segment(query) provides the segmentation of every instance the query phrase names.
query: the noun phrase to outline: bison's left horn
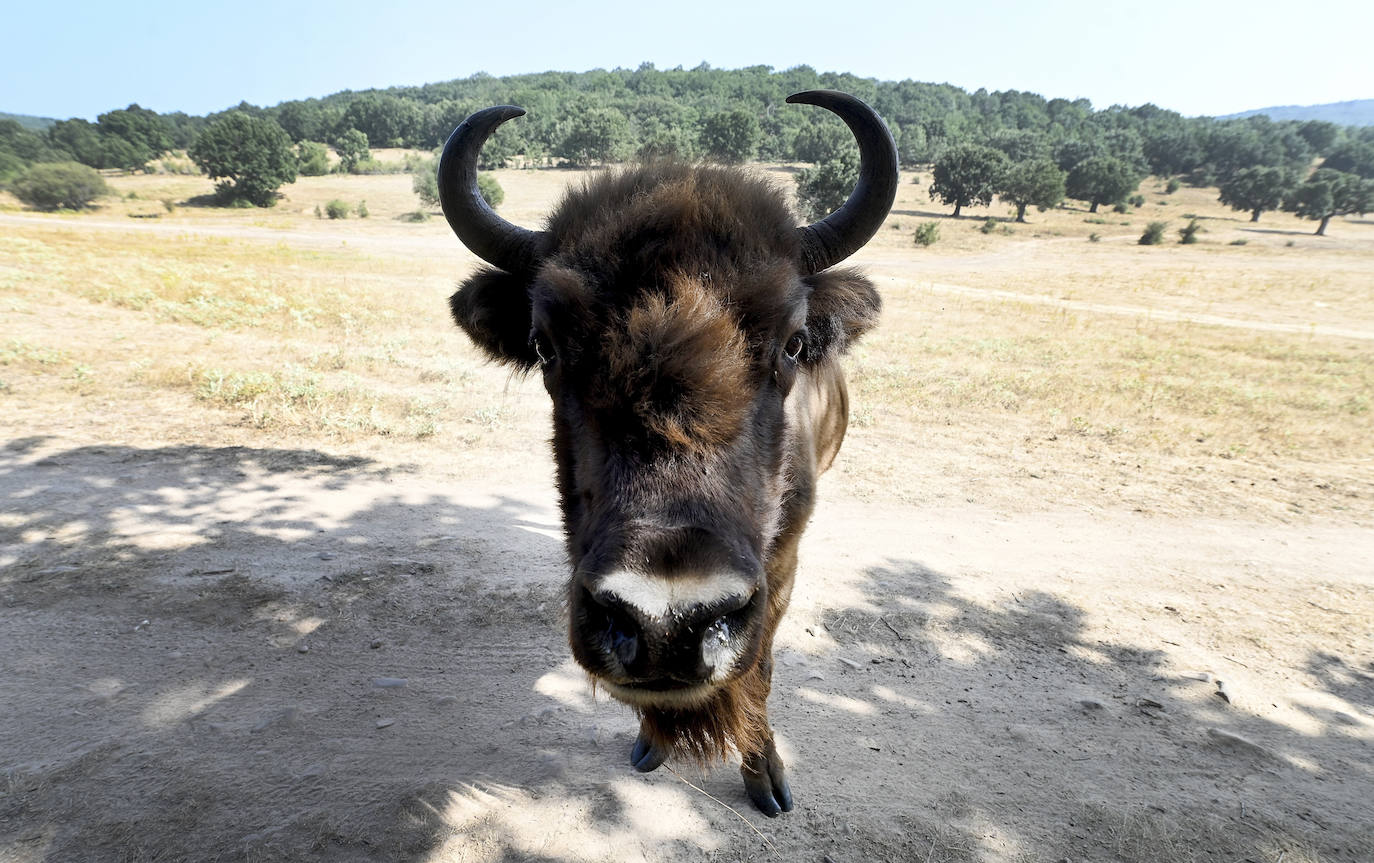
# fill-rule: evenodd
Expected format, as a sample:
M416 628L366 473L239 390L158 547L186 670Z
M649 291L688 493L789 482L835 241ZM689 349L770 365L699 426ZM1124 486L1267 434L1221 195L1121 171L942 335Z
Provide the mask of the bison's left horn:
M801 246L802 269L809 274L821 271L847 258L864 245L880 228L894 202L898 183L898 166L896 146L891 133L879 115L863 101L851 95L831 90L811 90L788 96L786 102L817 105L837 114L847 125L857 140L860 152L860 177L855 188L841 207L818 222L798 229Z
M545 234L514 225L496 214L480 194L477 183L477 156L484 142L503 122L526 114L523 109L512 106L496 106L476 112L457 127L447 140L438 167L438 183L441 206L448 222L460 240L478 257L508 272L519 272L532 269L542 256Z

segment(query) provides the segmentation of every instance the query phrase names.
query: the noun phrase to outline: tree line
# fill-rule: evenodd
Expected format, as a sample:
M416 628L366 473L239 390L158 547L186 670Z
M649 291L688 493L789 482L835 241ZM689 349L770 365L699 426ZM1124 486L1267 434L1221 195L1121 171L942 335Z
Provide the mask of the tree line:
M1341 127L1322 121L1272 121L1263 116L1231 120L1186 117L1151 104L1094 110L1088 101L1046 97L1022 91L968 91L946 84L880 81L801 66L779 72L764 66L728 71L702 66L661 70L646 63L635 69L550 72L497 78L486 74L421 86L342 93L262 107L245 103L208 115L160 114L135 105L101 114L94 123L79 118L59 121L40 134L0 120L0 179L13 178L35 162L74 162L94 168L140 170L169 151L185 149L207 173L214 174L211 140L231 137L224 124L278 148L284 140L291 153L268 171L268 181L291 182L291 163L308 173L328 168L323 145L331 145L351 170L366 170L368 147L436 148L468 113L493 104L517 104L529 115L502 127L482 151L483 168L558 163L585 166L653 156L703 157L732 163L753 160L810 162L830 177L849 176L856 151L844 124L825 112L787 105L784 97L801 89L842 89L868 101L889 121L904 167L933 166L938 174L931 193L957 210L1001 196L1018 207L1018 217L1055 196L1061 172L1066 195L1097 205L1114 203L1115 189L1150 174L1225 189L1223 200L1252 214L1269 208L1277 184L1280 202L1313 211L1361 205L1374 171L1374 128ZM1318 159L1325 172L1320 182L1332 204L1316 191L1294 199ZM241 196L256 203L268 199L259 183L248 183ZM229 176L223 186L232 193L238 182Z

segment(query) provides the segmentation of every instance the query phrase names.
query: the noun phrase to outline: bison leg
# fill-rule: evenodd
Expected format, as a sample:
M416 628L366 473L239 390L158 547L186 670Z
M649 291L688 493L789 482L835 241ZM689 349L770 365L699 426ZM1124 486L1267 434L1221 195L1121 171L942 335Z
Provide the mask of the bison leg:
M741 771L747 794L756 807L768 817L776 817L780 812L791 811L794 805L783 762L770 738L765 751L758 753L752 753L744 755Z
M630 759L631 763L637 771L646 773L654 770L662 764L670 753L653 742L642 723L641 729L632 749Z

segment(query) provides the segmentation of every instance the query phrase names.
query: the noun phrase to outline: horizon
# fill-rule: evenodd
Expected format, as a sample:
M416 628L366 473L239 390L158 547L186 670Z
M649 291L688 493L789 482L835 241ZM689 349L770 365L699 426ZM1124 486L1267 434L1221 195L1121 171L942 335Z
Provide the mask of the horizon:
M573 8L537 0L514 25L491 9L459 11L436 0L408 0L384 12L355 0L342 0L322 10L244 0L233 17L162 0L148 4L133 23L118 8L82 0L69 11L62 28L53 28L37 7L22 7L9 15L17 38L0 57L0 112L56 119L88 118L135 103L158 112L206 115L246 102L263 107L347 91L381 90L461 79L483 72L496 76L636 68L647 62L660 69L771 67L775 72L798 66L884 81L947 83L969 92L1017 90L1048 98L1089 99L1094 109L1151 104L1189 116L1219 116L1288 105L1307 106L1374 98L1364 40L1374 26L1374 3L1340 0L1324 8L1323 20L1342 22L1319 39L1294 40L1293 25L1276 2L1198 4L1164 0L1147 9L1103 8L1087 0L1062 0L1036 10L997 0L973 10L941 9L922 11L887 3L870 4L840 19L816 0L800 0L783 11L768 7L741 8L716 0L703 0L689 17L620 0ZM1192 48L1200 33L1216 50Z

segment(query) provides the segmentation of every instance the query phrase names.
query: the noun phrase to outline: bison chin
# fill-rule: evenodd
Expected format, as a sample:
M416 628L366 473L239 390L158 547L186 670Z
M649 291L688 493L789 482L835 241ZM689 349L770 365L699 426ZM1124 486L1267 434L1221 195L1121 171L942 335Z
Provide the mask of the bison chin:
M773 745L765 708L768 687L767 678L755 664L739 676L720 685L704 685L666 693L623 686L593 677L593 685L633 708L641 723L638 745L649 745L664 753L705 766L727 757L732 749L741 753L765 751Z

